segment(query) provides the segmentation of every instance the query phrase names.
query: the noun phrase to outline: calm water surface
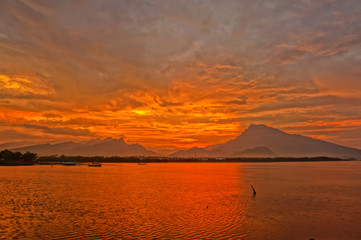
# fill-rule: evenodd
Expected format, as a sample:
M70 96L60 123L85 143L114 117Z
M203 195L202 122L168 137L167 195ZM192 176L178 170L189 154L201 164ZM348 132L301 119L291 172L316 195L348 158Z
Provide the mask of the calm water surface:
M105 164L100 168L90 168L86 165L74 166L36 166L0 167L0 238L7 239L150 239L154 238L171 239L305 239L361 239L361 162L315 162L310 163L152 163L142 166L135 164ZM252 195L251 184L256 188L257 196Z

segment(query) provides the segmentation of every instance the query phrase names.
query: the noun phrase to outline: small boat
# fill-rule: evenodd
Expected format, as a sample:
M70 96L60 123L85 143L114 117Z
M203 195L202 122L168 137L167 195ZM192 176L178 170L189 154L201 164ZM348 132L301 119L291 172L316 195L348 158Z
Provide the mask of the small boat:
M138 165L146 165L146 162L138 162Z
M63 164L62 165L70 166L77 165L77 162L75 161L65 161L61 163Z
M102 165L102 163L98 162L93 162L87 165L90 167L101 167Z

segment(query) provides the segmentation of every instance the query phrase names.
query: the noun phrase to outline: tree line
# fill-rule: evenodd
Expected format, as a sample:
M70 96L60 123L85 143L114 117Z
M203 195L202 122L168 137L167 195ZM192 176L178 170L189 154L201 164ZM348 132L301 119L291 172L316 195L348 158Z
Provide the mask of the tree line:
M29 162L33 162L37 159L37 155L36 153L28 152L24 153L18 152L13 152L7 149L0 151L0 161L4 161L11 162L9 161L17 162L15 161Z

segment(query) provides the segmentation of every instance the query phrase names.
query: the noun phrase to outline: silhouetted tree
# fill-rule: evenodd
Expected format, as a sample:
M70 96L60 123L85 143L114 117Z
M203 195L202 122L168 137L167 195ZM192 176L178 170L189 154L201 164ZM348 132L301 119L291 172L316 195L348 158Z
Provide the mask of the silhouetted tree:
M27 152L25 153L24 153L22 157L25 162L29 162L33 161L37 158L37 154L35 153Z
M10 160L17 161L22 160L23 155L22 154L21 152L13 152L12 155L12 159Z
M23 154L20 152L13 152L7 149L0 152L0 160L5 161L11 161L16 162L14 161L21 162L21 161L28 162L26 163L32 162L37 158L37 154L35 153L27 152L24 154Z
M6 149L0 152L0 159L2 160L9 161L13 159L13 152L7 149Z

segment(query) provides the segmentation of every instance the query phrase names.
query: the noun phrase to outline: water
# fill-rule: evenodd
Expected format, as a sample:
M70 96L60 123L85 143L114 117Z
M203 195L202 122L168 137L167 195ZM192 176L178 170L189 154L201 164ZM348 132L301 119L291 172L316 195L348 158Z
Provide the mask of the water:
M361 217L361 162L316 162L310 163L152 163L142 166L135 164L105 164L100 168L90 168L85 165L79 166L33 166L0 167L0 238L9 239L192 239L361 239L360 221ZM256 188L257 196L252 195L251 184Z

